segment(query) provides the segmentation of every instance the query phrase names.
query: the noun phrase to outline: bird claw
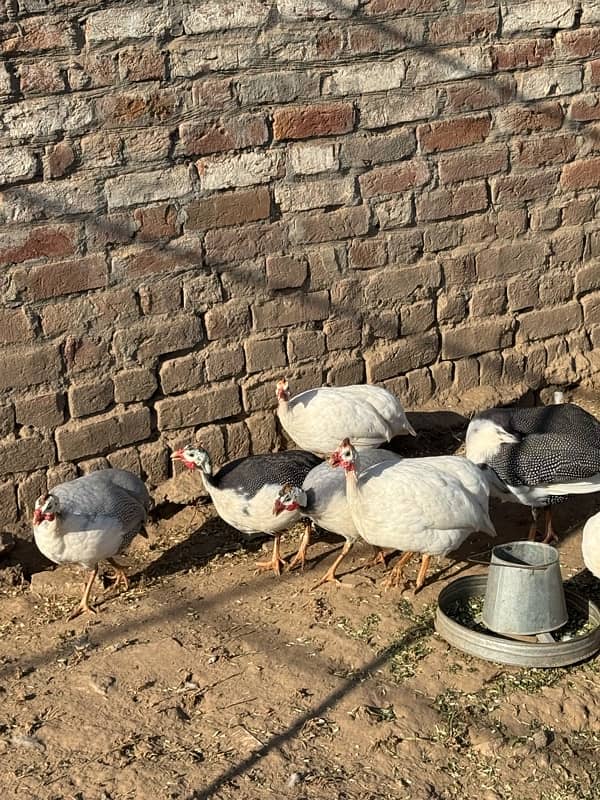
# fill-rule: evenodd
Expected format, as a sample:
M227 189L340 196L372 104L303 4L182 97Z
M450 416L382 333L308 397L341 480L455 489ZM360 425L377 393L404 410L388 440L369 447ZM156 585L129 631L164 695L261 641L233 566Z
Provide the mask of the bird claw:
M304 555L297 553L287 566L287 571L289 572L293 570L297 567L300 566L301 571L304 572L305 567L306 563L306 559Z
M81 615L82 613L87 612L91 613L95 615L99 612L87 603L80 603L71 613L67 618L69 621L74 619Z
M255 574L257 574L268 571L272 570L276 575L280 576L282 567L286 568L286 563L284 559L278 558L280 559L272 559L268 561L255 562Z

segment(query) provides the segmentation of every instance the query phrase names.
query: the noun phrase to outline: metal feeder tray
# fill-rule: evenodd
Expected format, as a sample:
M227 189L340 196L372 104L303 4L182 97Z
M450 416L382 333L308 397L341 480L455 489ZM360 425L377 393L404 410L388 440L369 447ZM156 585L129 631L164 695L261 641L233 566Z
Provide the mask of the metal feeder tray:
M448 610L454 603L486 595L487 575L463 577L452 582L440 592L435 620L435 629L447 642L465 652L486 660L506 664L527 667L547 668L565 666L582 661L592 656L600 650L600 610L593 602L570 590L564 589L568 609L576 609L597 626L589 633L563 641L544 642L515 640L492 632L488 634L472 630L462 625L448 615Z

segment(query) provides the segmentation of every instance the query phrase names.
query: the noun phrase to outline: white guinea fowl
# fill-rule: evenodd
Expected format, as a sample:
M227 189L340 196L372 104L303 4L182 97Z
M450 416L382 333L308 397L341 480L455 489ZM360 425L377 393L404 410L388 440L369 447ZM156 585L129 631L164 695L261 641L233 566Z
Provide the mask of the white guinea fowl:
M396 397L384 388L370 385L357 385L342 387L324 387L312 389L290 398L288 381L284 379L277 382L278 416L282 426L298 447L317 453L330 453L343 437L350 436L357 449L374 448L401 434L416 435L406 416L401 404Z
M408 560L417 552L422 554L422 560L416 583L416 592L423 586L431 556L445 555L457 549L470 534L479 531L495 537L495 530L489 516L489 488L486 478L480 469L462 457L450 456L404 459L397 463L385 462L363 469L360 456L349 440L345 439L332 455L330 461L333 466L343 467L346 473L346 493L349 510L361 538L376 547L398 549L405 552L390 574L387 585L396 585ZM348 541L341 553L344 557L352 545Z
M107 469L94 472L57 486L36 501L33 519L33 530L35 542L41 553L56 564L79 563L90 572L79 607L72 613L71 618L84 611L95 611L89 604L89 598L100 560L107 560L116 572L116 584L123 583L127 589L128 582L123 568L113 560L114 556L128 545L137 533L141 533L151 505L151 499L143 482L131 472L115 469Z
M211 459L207 451L200 447L187 446L174 452L172 459L181 461L189 469L199 469L205 487L219 516L228 524L247 535L262 533L271 534L275 539L271 561L257 563L258 569L271 569L278 575L284 562L280 554L280 540L282 533L300 520L301 516L298 506L277 517L273 514L274 499L282 485L288 483L301 483L312 468L321 463L321 459L311 453L295 450L276 453L250 456L234 460L225 465L214 475Z
M348 542L352 543L361 538L348 508L344 475L342 470L336 469L325 461L311 470L306 477L301 487L286 485L280 491L274 507L274 513L278 514L290 509L299 507L300 511L314 523L325 530L341 536ZM384 462L389 463L401 461L401 456L386 450L375 449L361 451L361 464L364 469ZM298 563L304 566L307 549L310 543L311 528L307 527L297 554L288 567L291 569ZM344 555L340 555L316 586L329 581L340 583L336 576L336 569ZM383 561L382 551L378 547L379 553L374 562Z
M582 540L582 555L586 567L595 577L600 578L600 513L596 513L586 521L583 529Z

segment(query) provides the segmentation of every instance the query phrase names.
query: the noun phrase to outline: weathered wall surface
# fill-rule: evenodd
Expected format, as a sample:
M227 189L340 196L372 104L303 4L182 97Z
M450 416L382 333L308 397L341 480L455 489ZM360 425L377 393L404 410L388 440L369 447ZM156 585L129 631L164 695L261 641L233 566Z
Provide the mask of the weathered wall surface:
M600 343L600 7L595 0L496 3L483 0L233 0L151 3L6 0L0 4L0 146L2 307L0 311L0 506L3 522L14 520L47 485L97 465L99 459L140 472L153 485L169 475L167 443L182 443L199 427L216 460L273 447L274 380L287 372L293 387L361 381L384 382L413 407L477 385L575 381L593 370Z

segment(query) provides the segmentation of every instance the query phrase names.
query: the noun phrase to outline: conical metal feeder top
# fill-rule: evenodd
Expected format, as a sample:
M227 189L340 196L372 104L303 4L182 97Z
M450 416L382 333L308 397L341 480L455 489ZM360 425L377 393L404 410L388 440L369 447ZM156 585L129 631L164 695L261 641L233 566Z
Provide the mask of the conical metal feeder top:
M518 541L493 547L481 621L492 631L506 635L537 635L558 629L568 621L568 615L560 568L558 551L550 545L527 541Z

